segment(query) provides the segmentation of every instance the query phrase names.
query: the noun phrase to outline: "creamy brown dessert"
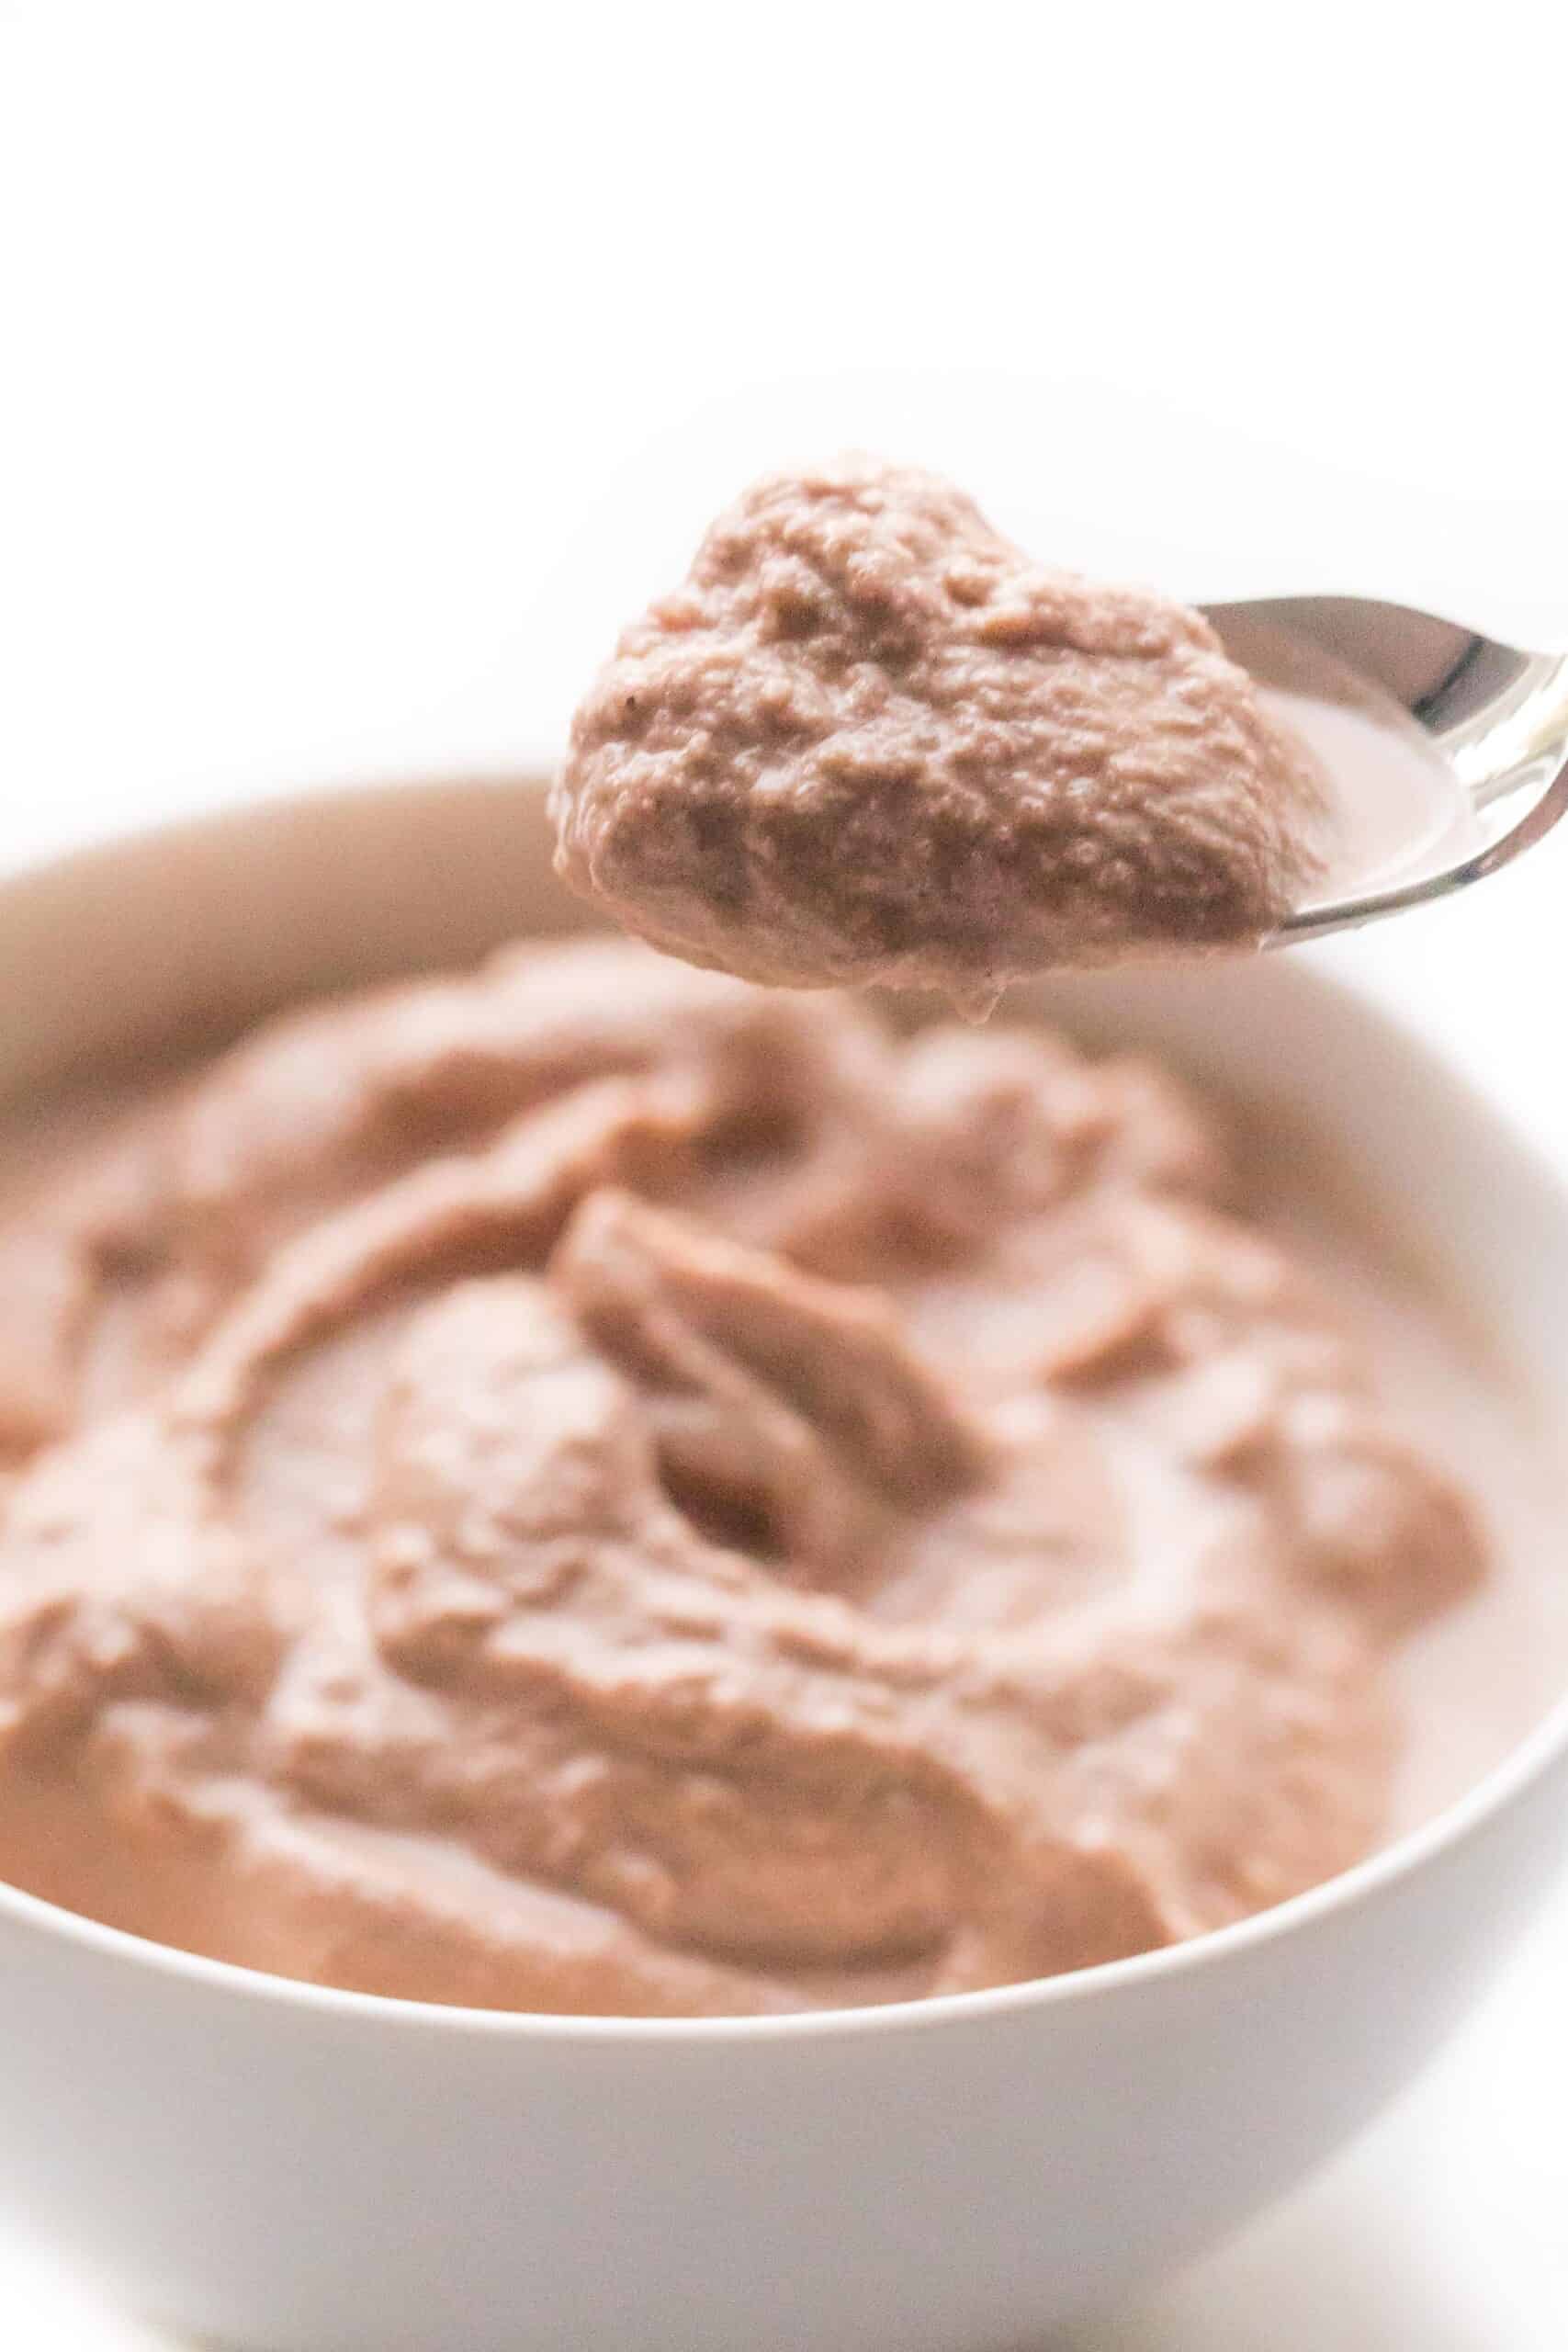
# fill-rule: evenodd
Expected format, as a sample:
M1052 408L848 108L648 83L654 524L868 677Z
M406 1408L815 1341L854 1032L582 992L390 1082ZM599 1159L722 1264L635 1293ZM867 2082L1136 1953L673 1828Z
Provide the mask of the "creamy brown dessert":
M1324 786L1304 744L1272 718L1201 615L1151 594L1039 568L992 529L966 496L926 473L856 459L760 482L708 531L685 585L632 626L580 708L554 802L559 873L624 927L691 961L764 982L799 986L871 982L931 986L981 1009L1017 976L1156 953L1256 945L1284 921L1315 871Z
M0 1230L0 1426L13 1467L0 1527L0 1875L104 1919L190 1949L320 1982L436 1999L558 2011L716 2014L901 1998L1029 1977L1142 1951L1236 1919L1338 1871L1379 1834L1396 1745L1386 1679L1393 1647L1478 1579L1485 1548L1469 1503L1389 1420L1356 1333L1258 1216L1213 1123L1176 1083L1134 1059L1093 1063L1036 1029L893 1033L844 1000L766 994L617 944L513 950L475 978L380 991L275 1023L38 1181Z

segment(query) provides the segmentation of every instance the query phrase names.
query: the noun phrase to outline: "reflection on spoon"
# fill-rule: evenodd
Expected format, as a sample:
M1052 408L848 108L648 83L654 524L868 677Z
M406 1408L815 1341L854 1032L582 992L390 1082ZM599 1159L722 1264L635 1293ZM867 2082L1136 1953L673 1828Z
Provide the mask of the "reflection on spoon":
M1308 899L1268 944L1282 944L1324 935L1442 897L1497 869L1542 837L1568 807L1568 656L1522 652L1412 609L1365 599L1325 597L1258 601L1206 607L1231 656L1258 679L1267 706L1307 741L1325 778L1331 811L1320 850L1322 873Z

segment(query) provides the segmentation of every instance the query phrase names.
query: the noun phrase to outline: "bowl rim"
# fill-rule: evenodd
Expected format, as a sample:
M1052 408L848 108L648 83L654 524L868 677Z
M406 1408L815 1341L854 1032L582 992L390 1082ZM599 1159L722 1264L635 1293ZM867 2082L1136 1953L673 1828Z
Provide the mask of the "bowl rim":
M243 2003L262 2002L352 2028L545 2042L661 2047L830 2040L849 2035L914 2035L1107 2001L1228 1965L1371 1900L1482 1834L1568 1753L1568 1674L1562 1691L1538 1722L1475 1782L1429 1817L1318 1885L1239 1921L1152 1951L1044 1978L900 2002L735 2017L648 2017L513 2011L366 1993L292 1978L192 1952L112 1927L0 1881L0 1923L44 1939L59 1938L93 1955ZM1568 1178L1509 1111L1446 1056L1416 1019L1341 976L1293 959L1289 989L1330 1000L1443 1095L1456 1118L1486 1130L1536 1192L1553 1204L1568 1248ZM166 838L206 832L232 818L278 818L314 803L427 792L444 780L425 774L376 778L367 787L325 784L160 823L0 869L0 889ZM520 760L511 775L478 772L466 781L537 786L549 763Z

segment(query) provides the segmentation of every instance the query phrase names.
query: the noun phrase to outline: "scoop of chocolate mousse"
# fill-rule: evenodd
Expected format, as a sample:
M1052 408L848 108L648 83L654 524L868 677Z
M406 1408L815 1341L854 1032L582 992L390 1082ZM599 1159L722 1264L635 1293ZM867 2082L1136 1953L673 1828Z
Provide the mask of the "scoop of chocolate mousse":
M579 708L553 803L559 873L622 925L686 960L772 984L934 986L967 1007L987 1006L1010 980L1047 969L1258 944L1281 924L1316 865L1310 841L1322 814L1321 785L1306 747L1284 733L1201 615L1153 594L1038 567L990 526L966 495L930 474L857 458L761 481L712 526L683 586L632 625Z

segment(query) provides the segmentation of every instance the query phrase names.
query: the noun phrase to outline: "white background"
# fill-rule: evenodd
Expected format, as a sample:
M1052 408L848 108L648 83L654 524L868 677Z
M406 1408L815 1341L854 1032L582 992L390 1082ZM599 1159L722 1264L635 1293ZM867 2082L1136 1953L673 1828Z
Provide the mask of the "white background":
M0 4L0 860L10 862L169 811L320 780L507 760L558 741L576 691L622 614L674 575L706 510L761 466L854 442L952 469L1044 556L1130 569L1196 595L1332 586L1401 594L1527 640L1568 642L1561 85L1544 0L1467 11L1386 5L949 7L419 5ZM1557 2352L1568 2337L1566 1894L1461 2042L1404 2107L1315 2187L1088 2352ZM1416 1010L1568 1157L1568 848L1555 842L1467 902L1323 953ZM0 2254L0 2340L44 2352L141 2343L29 2250Z

